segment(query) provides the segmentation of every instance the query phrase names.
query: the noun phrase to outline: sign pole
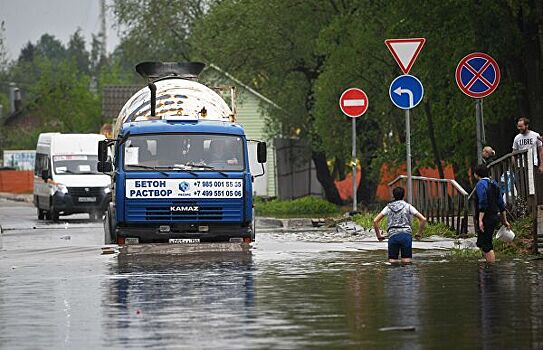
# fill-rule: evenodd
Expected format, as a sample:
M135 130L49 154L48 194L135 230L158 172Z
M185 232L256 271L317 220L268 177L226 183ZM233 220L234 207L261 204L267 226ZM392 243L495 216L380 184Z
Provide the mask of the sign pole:
M480 103L481 99L476 99L476 131L477 153L477 160L478 164L482 164L482 116L481 105Z
M486 145L486 134L484 122L484 113L483 102L483 98L481 98L480 101L480 105L481 123L482 143L483 146Z
M356 88L349 88L343 92L339 100L340 108L344 114L351 118L352 122L352 158L351 162L352 166L352 173L353 185L352 189L353 207L353 213L357 211L357 182L356 169L357 165L356 150L356 119L364 114L367 110L369 102L366 93L360 89Z
M357 189L356 172L357 168L356 149L356 118L351 118L352 120L352 162L353 186L353 190L352 194L353 198L353 212L357 212Z
M411 151L410 128L410 109L405 109L406 125L406 142L407 164L407 195L408 203L412 204L413 197L412 196L412 178L411 155Z

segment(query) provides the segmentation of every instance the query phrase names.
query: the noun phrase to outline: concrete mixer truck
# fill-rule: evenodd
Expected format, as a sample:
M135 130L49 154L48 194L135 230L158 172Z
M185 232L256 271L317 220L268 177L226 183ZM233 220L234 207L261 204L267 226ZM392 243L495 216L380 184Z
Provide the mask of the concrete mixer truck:
M266 162L266 143L246 139L243 127L235 122L235 116L226 102L212 89L197 81L198 74L205 68L203 63L177 63L145 62L137 65L135 70L148 81L148 85L137 92L128 100L120 112L114 128L114 138L99 142L98 150L98 170L111 176L112 182L112 201L106 211L104 223L106 244L171 243L175 244L213 242L253 242L255 237L252 181L265 172L250 174L247 142L257 142L257 161L262 164Z

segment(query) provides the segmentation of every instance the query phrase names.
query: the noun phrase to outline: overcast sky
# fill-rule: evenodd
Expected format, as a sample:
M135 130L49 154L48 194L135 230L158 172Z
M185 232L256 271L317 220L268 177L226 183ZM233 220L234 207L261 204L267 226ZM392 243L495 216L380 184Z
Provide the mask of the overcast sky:
M97 34L100 28L99 13L99 0L0 0L0 22L5 21L5 31L6 45L11 59L16 59L19 55L21 48L29 41L34 43L45 33L53 35L65 44L68 42L70 36L80 27L87 43L87 49L90 50L91 34ZM107 35L107 49L110 53L119 42L117 31L113 26L113 18L109 11L106 19ZM112 0L106 0L106 4L110 4Z

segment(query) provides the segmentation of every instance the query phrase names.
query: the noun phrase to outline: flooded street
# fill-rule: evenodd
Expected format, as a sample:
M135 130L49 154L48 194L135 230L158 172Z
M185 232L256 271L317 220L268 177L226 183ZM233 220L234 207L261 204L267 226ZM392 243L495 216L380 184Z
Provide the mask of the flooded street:
M2 227L0 258L0 348L66 348L89 349L163 348L212 349L388 348L407 349L432 348L495 348L543 348L543 260L524 260L503 258L494 265L447 258L445 250L427 249L415 251L415 263L409 266L391 266L384 263L386 244L332 233L323 237L322 233L284 233L268 231L257 234L257 241L249 253L195 254L188 256L155 255L131 256L114 254L102 255L103 231L100 223L88 222L85 215L70 217L58 224L37 222L33 206L4 201L0 205L0 223Z

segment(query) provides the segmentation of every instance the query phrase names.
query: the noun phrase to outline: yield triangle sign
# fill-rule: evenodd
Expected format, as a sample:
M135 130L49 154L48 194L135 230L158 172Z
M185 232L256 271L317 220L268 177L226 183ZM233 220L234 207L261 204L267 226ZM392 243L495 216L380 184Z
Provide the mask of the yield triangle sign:
M413 65L425 42L425 38L410 38L406 39L389 39L385 40L385 43L403 72L404 74L408 74Z

